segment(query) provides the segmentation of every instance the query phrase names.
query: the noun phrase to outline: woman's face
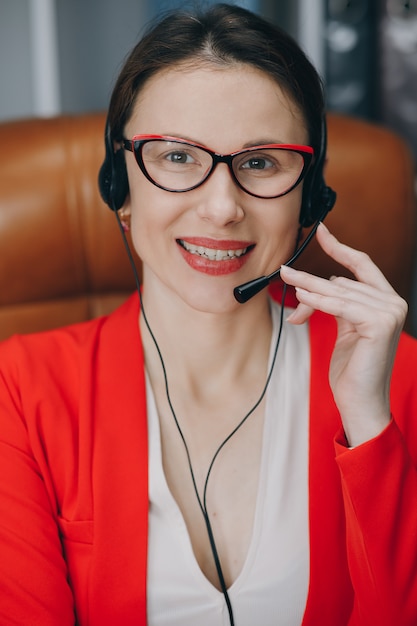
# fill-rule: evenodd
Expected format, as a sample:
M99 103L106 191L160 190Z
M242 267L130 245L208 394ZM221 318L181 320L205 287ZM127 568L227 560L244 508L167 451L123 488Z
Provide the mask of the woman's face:
M220 312L243 306L236 303L233 294L234 287L251 279L273 272L292 255L296 241L302 192L302 184L281 198L263 199L251 196L236 185L225 163L219 163L210 177L199 188L183 193L174 193L155 187L141 172L132 153L125 151L130 190L126 205L131 211L131 227L134 247L142 260L145 298L155 293L163 303L177 299L200 311ZM181 138L205 146L218 153L228 154L249 146L274 143L308 144L308 136L305 123L299 110L272 79L261 71L245 65L223 68L208 64L195 67L181 66L158 73L147 82L139 95L132 114L125 128L125 137L129 139L138 134L155 134ZM265 292L256 298L266 298Z

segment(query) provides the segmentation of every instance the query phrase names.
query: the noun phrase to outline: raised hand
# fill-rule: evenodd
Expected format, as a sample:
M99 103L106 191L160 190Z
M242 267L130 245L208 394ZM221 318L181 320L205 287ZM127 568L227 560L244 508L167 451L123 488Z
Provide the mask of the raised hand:
M342 244L332 235L324 224L320 224L317 233L317 240L326 254L351 271L357 280L341 277L332 277L328 280L285 266L281 267L281 277L287 283L294 286L299 304L287 321L294 324L304 323L316 309L335 316L338 324L338 334L330 366L329 379L336 403L340 412L349 444L355 446L377 435L390 421L389 391L391 374L398 341L407 313L407 304L394 290L382 273L366 254Z

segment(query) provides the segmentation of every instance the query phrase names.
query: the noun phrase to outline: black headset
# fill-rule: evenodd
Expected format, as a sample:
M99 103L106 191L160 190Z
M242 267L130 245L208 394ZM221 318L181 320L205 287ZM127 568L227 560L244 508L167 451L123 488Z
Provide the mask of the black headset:
M108 118L106 121L104 138L105 144L105 157L102 165L99 171L98 181L101 197L111 210L117 212L123 205L129 192L129 188L126 164L125 160L124 149L120 147L116 152L114 149L110 125Z
M300 225L303 227L308 227L324 219L327 214L333 207L336 201L336 194L334 190L325 184L324 169L327 151L327 125L325 115L323 115L322 119L319 151L310 170L307 174L304 183L301 209L300 214Z
M321 130L320 147L318 155L306 177L304 182L302 202L300 214L300 226L305 227L310 226L319 220L323 220L326 214L331 210L335 203L336 195L334 191L326 185L324 178L324 168L327 145L327 131L325 118L323 118ZM105 158L99 172L99 189L102 198L112 211L117 211L122 207L129 192L129 188L124 149L114 150L111 129L107 119L105 129Z

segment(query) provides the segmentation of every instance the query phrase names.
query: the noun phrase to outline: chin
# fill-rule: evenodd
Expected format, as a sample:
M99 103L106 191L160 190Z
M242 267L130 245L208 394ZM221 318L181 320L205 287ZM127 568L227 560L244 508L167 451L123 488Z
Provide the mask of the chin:
M242 306L236 300L233 294L233 290L236 285L231 286L229 281L227 285L206 286L200 285L193 289L188 289L182 293L178 294L185 304L194 310L202 313L215 314L224 314L233 312L237 310Z

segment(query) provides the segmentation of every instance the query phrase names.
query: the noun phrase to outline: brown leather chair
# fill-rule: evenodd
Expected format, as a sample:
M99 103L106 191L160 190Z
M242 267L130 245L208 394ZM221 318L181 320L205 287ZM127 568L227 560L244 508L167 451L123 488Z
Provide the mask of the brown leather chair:
M0 339L13 333L37 331L91 318L111 310L134 290L134 281L114 216L101 200L97 186L97 173L103 158L103 134L105 115L99 114L13 121L0 124ZM416 227L413 161L404 143L391 132L361 121L329 115L327 182L338 192L337 204L326 221L335 234L348 244L368 252L398 291L410 300L413 270ZM314 241L298 264L324 276L341 273L341 269L328 260Z

